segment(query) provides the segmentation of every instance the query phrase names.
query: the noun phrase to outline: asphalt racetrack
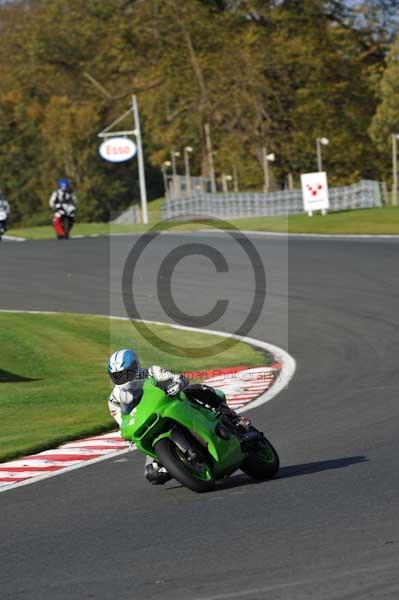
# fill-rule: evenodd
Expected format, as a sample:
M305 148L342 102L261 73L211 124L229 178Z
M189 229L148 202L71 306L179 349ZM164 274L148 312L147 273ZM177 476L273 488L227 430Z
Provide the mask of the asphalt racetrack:
M399 244L394 240L355 241L307 239L256 236L252 239L266 267L268 290L265 308L250 333L254 337L282 346L297 360L297 371L288 388L267 404L249 413L278 449L281 460L280 476L271 482L257 483L239 474L210 494L197 495L172 482L166 487L152 487L143 479L143 458L137 452L0 494L1 534L0 538L1 600L126 600L159 598L163 600L360 599L399 598L399 399ZM117 257L126 255L134 237L117 237L110 242L106 238L0 244L1 308L124 314ZM212 243L232 262L231 273L218 273L205 257L186 258L178 263L172 287L178 306L193 315L201 315L215 305L215 298L229 298L231 309L212 328L234 332L248 312L254 277L235 241L217 233L159 237L137 274L134 290L143 318L167 321L152 282L157 266L171 249L184 243Z

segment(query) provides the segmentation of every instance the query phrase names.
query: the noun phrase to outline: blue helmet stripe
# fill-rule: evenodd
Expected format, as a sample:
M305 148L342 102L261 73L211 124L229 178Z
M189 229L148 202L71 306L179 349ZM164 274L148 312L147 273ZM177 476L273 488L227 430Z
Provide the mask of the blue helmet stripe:
M138 363L137 355L132 350L128 349L122 349L112 354L109 360L108 367L108 372L111 373L119 372L132 366L135 361Z
M123 357L122 367L125 368L127 368L131 366L134 361L134 355L132 351L125 351Z

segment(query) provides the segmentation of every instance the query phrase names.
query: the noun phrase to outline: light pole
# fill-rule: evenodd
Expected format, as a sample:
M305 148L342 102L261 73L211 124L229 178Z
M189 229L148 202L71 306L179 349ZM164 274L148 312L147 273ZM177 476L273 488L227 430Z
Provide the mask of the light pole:
M171 166L171 161L165 161L163 162L161 170L162 170L163 180L165 192L165 197L168 197L168 183L167 172L167 168Z
M132 96L132 105L128 110L116 119L102 131L97 136L105 139L120 136L127 136L134 135L136 138L137 151L138 167L139 180L141 203L142 220L144 224L148 224L147 200L143 151L139 114L136 94ZM131 130L115 131L113 129L117 124L133 113L135 129Z
M397 156L397 141L399 138L399 134L392 134L392 169L393 173L392 194L392 205L397 207L398 201L397 195L398 191L398 179Z
M119 132L120 135L135 135L137 144L138 169L139 177L142 219L144 224L148 224L147 198L145 176L144 161L139 113L137 98L136 94L131 95L132 103L131 108L116 119L98 135L103 138L117 136L116 132L110 134L110 130L117 124L125 119L129 114L133 113L135 125L135 129L131 131L127 131ZM83 72L84 76L90 80L107 98L109 100L117 98L111 94L92 76L88 72ZM121 98L131 94L123 94Z
M148 224L147 198L145 177L144 162L142 144L141 131L138 107L136 94L132 94L132 111L134 116L137 146L138 166L139 175L140 193L141 198L142 220L144 224Z
M172 193L174 198L178 197L177 190L178 186L177 185L177 176L176 161L176 157L180 157L180 152L172 150L171 153L172 176Z
M268 155L267 150L265 146L262 149L263 162L264 178L264 191L266 194L269 190L270 185L269 168L269 162L274 162L275 160L275 154L273 153L269 153Z
M172 173L174 177L177 175L176 164L176 157L180 157L180 152L172 150L171 153L171 157Z
M238 192L238 179L237 168L235 164L233 167L233 174L234 188L234 192Z
M208 160L209 172L211 187L211 192L216 194L216 183L214 163L213 157L213 153L212 142L210 132L210 126L208 122L204 126L205 135Z
M193 152L193 148L191 146L187 146L185 147L184 148L184 155L185 173L186 193L190 198L192 194L191 185L191 181L190 168L189 155Z
M321 137L323 138L317 138L316 141L317 160L317 164L318 172L322 172L322 165L321 145L325 146L329 144L329 139L325 137Z

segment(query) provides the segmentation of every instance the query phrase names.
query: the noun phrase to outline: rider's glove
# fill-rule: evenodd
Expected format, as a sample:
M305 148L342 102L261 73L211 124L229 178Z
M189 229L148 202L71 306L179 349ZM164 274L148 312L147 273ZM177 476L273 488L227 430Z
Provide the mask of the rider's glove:
M167 395L170 396L174 396L178 394L181 391L182 387L180 382L174 382L168 386L166 390Z
M154 377L157 382L164 382L173 377L173 375L171 372L156 365L155 365L151 367L150 366L149 372L150 376Z

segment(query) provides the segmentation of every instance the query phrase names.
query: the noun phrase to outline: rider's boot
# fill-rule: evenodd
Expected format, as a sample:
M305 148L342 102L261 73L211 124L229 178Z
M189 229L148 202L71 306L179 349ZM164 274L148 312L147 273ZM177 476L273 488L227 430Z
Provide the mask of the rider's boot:
M164 467L161 466L157 461L153 461L145 466L145 477L151 484L156 485L161 485L172 479L172 478Z
M222 410L222 415L227 417L230 420L241 443L241 447L243 451L248 451L251 449L258 447L259 443L262 443L263 438L263 434L252 425L251 421L247 418L237 414L237 413L225 405Z
M251 425L251 421L247 418L237 414L234 410L227 406L227 404L224 404L219 407L219 412L223 418L227 419L230 423L234 425L235 428L240 428L247 429Z

